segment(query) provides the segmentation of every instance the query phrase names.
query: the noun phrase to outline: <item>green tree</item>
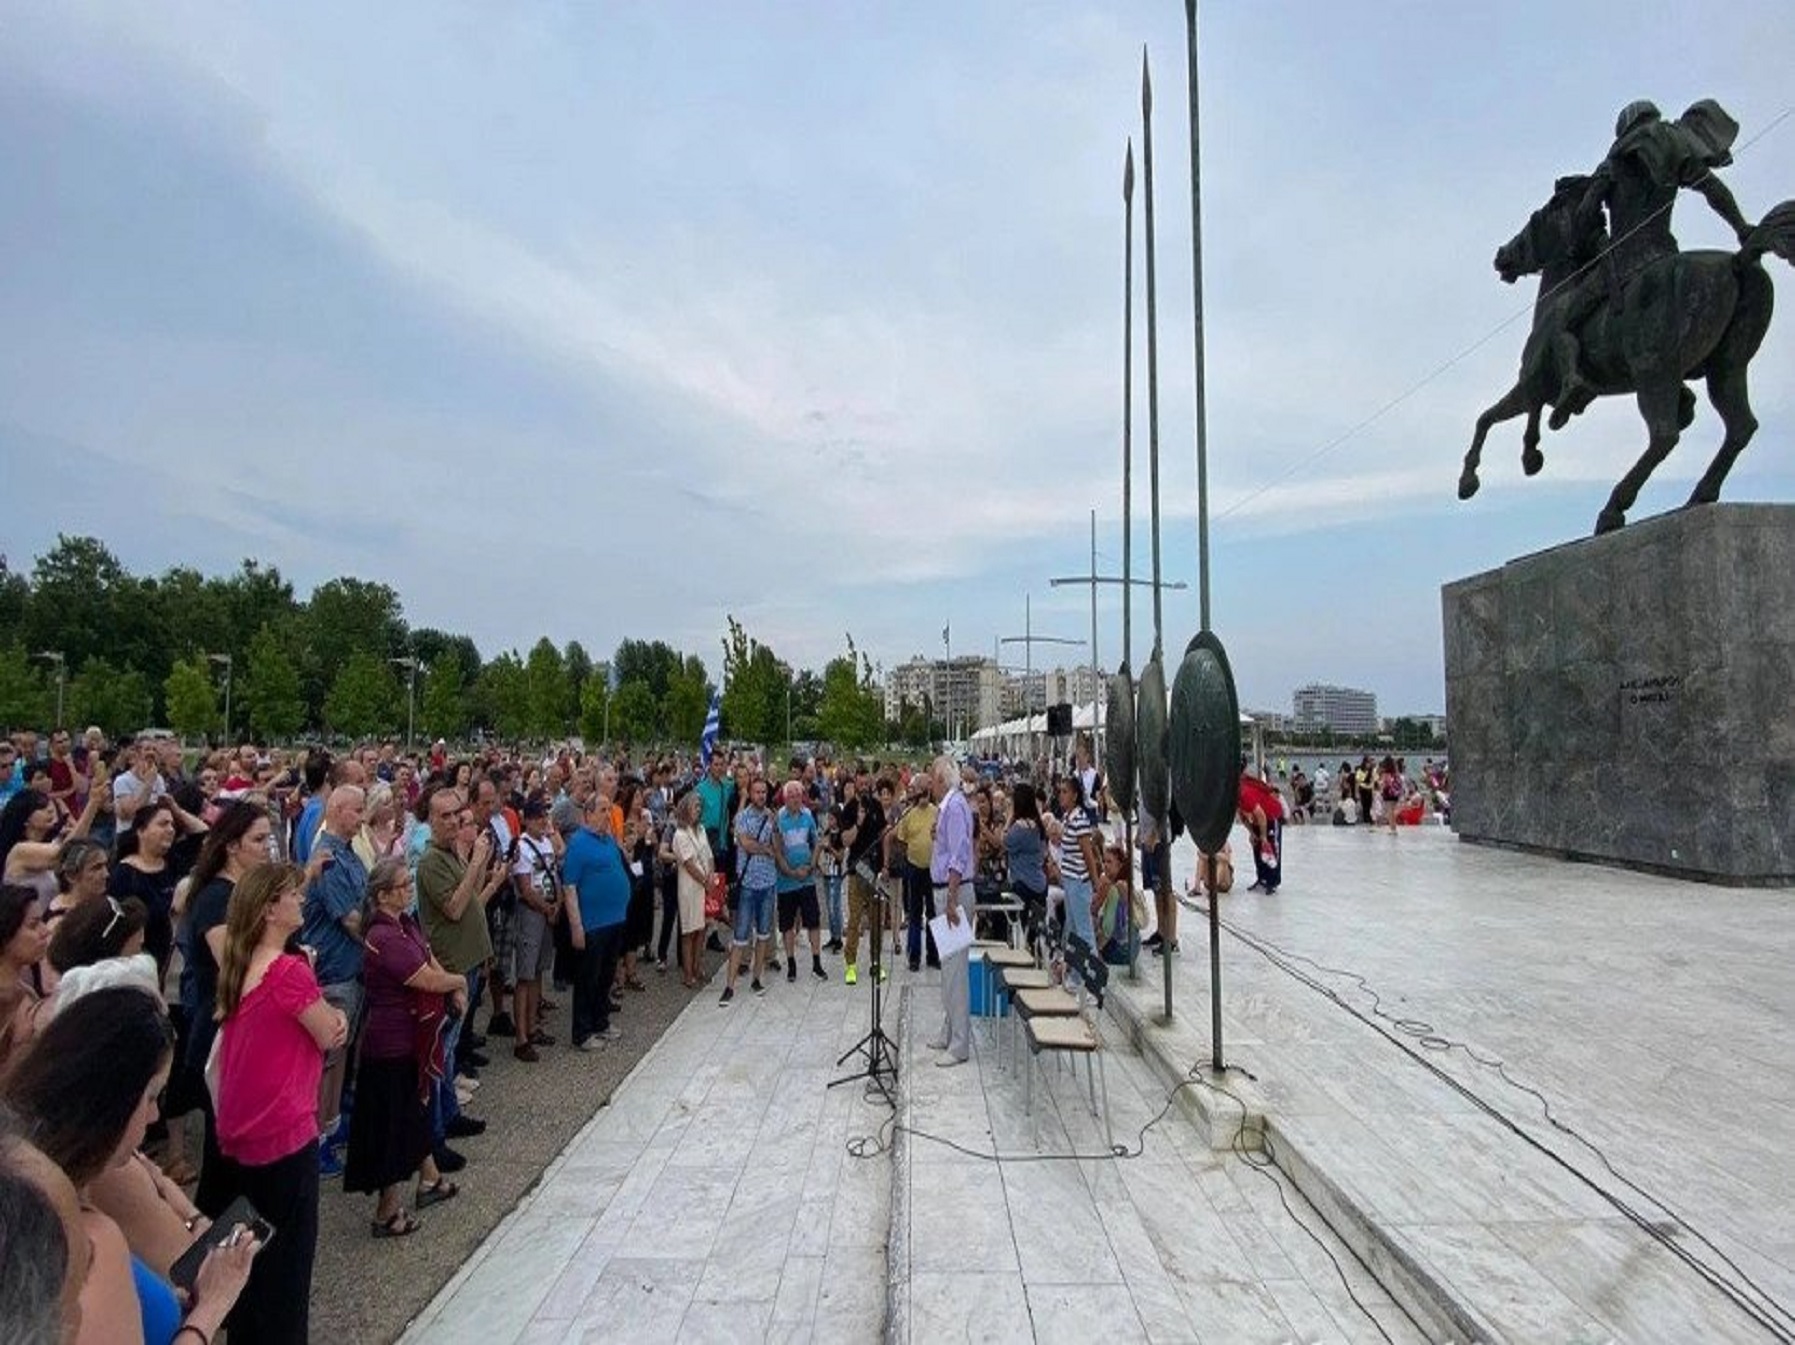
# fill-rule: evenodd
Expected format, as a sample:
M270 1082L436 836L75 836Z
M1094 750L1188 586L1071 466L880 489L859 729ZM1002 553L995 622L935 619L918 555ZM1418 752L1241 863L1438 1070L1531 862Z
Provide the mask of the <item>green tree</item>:
M265 626L277 632L290 628L299 611L291 585L281 575L277 567L270 566L265 569L256 560L244 559L236 573L223 580L221 584L231 635L229 648L233 650L245 648L256 633Z
M661 705L661 720L670 741L695 747L701 734L708 707L710 689L703 663L697 656L686 655L680 668L671 679Z
M829 661L823 674L816 719L821 736L839 748L853 750L873 746L884 736L883 704L869 667L862 672L862 659L849 635L847 655Z
M581 698L587 679L593 675L594 666L591 658L579 640L570 640L567 645L563 656L570 687L570 698L572 706L577 710L581 703Z
M479 675L476 686L479 714L484 723L507 739L522 738L529 732L530 713L527 678L524 665L515 652L507 651L488 662Z
M727 617L727 633L723 641L725 676L722 710L726 731L733 738L762 743L784 740L786 730L786 696L792 673L769 648L750 638L741 624L732 616Z
M153 698L148 680L135 668L119 668L103 657L90 658L67 686L69 722L98 725L113 739L133 734L149 725L153 709Z
M180 566L169 569L155 584L157 613L163 627L162 640L169 650L186 654L235 653L244 647L233 627L229 587L227 581L206 577L191 567ZM175 727L171 710L169 727Z
M304 726L306 709L299 670L272 626L264 621L249 642L247 656L235 673L233 718L240 707L254 736L265 742L291 739Z
M391 732L400 715L399 690L384 656L364 650L349 655L333 681L325 705L326 720L332 730L354 738L364 738Z
M526 691L528 731L538 738L553 738L565 734L571 717L574 703L565 666L560 652L547 637L543 637L532 647L524 668Z
M456 646L448 643L429 665L423 677L423 688L419 695L418 715L425 734L455 740L466 733L468 722L466 687L467 669Z
M619 644L613 659L613 678L620 691L625 682L639 681L645 684L653 700L658 704L665 695L670 680L681 667L681 654L663 641L625 640Z
M644 681L632 680L619 685L611 709L611 728L614 739L637 742L650 740L655 736L658 716L657 707L652 691Z
M129 578L117 558L97 538L59 535L55 547L37 560L32 577L32 597L25 625L25 643L29 649L52 649L64 652L72 669L80 667L91 657L110 652L105 644L115 616L118 593Z
M184 739L205 738L219 729L221 721L217 692L210 674L210 665L202 654L175 663L164 682L164 699L169 727Z
M15 642L0 648L0 730L17 727L35 727L48 724L52 716L54 692L23 646Z
M591 676L585 683L581 691L579 725L582 738L590 749L603 743L607 726L606 712L609 695L606 680L600 676Z

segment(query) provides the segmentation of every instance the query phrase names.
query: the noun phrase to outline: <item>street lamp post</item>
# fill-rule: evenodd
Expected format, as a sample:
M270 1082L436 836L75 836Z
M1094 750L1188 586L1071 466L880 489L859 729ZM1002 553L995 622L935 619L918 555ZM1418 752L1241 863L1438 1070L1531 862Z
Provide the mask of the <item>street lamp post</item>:
M34 657L54 664L57 671L57 689L55 727L59 729L63 726L66 677L66 658L62 651L46 651L37 652Z
M407 729L406 744L408 753L413 748L415 720L415 697L416 679L421 661L412 655L390 658L391 664L407 669Z
M230 730L232 699L232 682L234 666L233 656L228 653L212 653L207 656L209 661L223 666L225 671L223 726L223 739L227 746L230 742Z

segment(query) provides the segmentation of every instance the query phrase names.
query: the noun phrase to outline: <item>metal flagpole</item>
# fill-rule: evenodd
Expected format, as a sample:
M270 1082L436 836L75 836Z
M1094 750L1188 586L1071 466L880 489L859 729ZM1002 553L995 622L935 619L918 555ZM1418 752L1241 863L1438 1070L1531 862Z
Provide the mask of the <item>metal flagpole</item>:
M1195 375L1195 407L1197 475L1200 622L1202 631L1211 631L1209 540L1207 482L1203 282L1201 242L1200 136L1196 0L1186 0L1188 89L1190 129ZM1217 1073L1224 1071L1218 900L1211 889L1208 904L1212 1038L1212 1067Z

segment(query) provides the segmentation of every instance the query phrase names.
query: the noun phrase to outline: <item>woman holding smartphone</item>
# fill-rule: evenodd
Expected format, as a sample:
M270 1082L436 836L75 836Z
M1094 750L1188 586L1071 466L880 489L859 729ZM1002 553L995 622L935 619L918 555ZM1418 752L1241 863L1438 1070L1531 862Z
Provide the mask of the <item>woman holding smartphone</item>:
M65 1174L82 1195L81 1218L91 1249L75 1345L207 1345L218 1333L249 1278L259 1243L243 1235L208 1252L200 1265L185 1314L167 1277L170 1251L190 1245L206 1229L204 1220L138 1154L174 1061L174 1033L160 1001L144 988L121 986L92 992L63 1007L8 1079L4 1101L17 1112L27 1137ZM124 1229L113 1214L126 1212Z

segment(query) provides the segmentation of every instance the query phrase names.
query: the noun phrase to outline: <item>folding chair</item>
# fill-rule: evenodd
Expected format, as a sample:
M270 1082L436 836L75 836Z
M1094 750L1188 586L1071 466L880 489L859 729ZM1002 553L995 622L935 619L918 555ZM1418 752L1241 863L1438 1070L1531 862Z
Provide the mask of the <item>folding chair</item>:
M1107 1082L1102 1053L1102 1041L1095 1023L1084 1014L1087 991L1099 1011L1102 1007L1110 968L1080 937L1067 937L1065 955L1069 967L1076 969L1081 979L1081 992L1075 997L1063 990L1048 992L1022 990L1014 997L1032 1057L1046 1052L1084 1055L1092 1114L1098 1115L1098 1078L1102 1087L1102 1115L1107 1145L1114 1146L1107 1100ZM1026 1111L1032 1117L1032 1081L1034 1069L1025 1061ZM1066 1000L1072 1001L1072 1013L1054 1012ZM1050 998L1057 993L1064 1001ZM1097 1057L1094 1072L1091 1057Z

